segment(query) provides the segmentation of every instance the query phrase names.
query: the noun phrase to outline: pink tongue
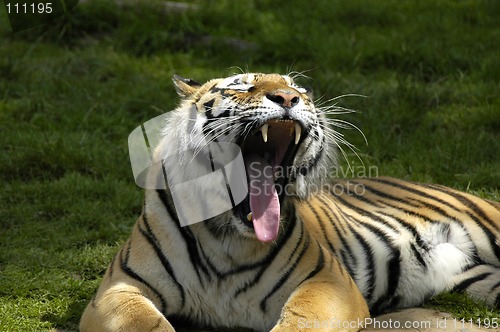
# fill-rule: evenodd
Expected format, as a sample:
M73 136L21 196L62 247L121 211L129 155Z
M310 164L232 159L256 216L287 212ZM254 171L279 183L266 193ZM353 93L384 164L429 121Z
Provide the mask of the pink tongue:
M245 158L247 172L249 179L250 210L252 211L253 223L257 239L263 242L267 242L275 240L278 234L280 218L280 205L278 195L274 186L272 167L265 159L256 154L252 154Z

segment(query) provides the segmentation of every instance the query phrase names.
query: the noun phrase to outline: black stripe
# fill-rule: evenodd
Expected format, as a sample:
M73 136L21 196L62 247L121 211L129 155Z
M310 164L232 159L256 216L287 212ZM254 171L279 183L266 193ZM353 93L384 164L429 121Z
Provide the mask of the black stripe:
M338 267L342 276L346 276L345 275L347 271L346 268L340 261L337 255L330 255L330 263L331 265L336 264ZM352 276L348 275L350 280L352 280Z
M479 224L481 229L482 229L488 239L490 246L498 260L499 262L500 260L500 246L497 242L497 237L483 226L485 225ZM498 241L499 242L500 244L500 241Z
M339 235L341 230L344 233L346 233L346 230L343 224L340 219L342 219L334 212L336 211L340 214L341 214L341 210L335 200L334 201L331 197L324 195L317 195L315 198L319 200L324 206L329 207L329 211L328 215L331 216L331 221L332 225ZM335 211L330 205L333 205L336 209ZM336 223L334 223L334 220L339 221ZM328 202L325 200L328 199Z
M413 207L419 209L423 206L430 209L443 215L450 219L455 219L449 215L446 211L439 207L433 204L427 202L412 198L411 200L405 199L401 197L397 197L370 187L363 184L365 189L375 194L380 197L382 197L390 200L399 202ZM397 206L391 205L391 206L401 210L404 210L405 212L410 211L413 213L416 213L412 211L407 209L403 209ZM427 197L433 199L430 195ZM418 204L412 203L414 202L418 202ZM425 219L430 219L426 217Z
M497 283L492 287L491 286L491 290L489 291L493 291L495 288L500 287L500 281Z
M380 197L387 199L396 201L401 202L414 207L418 208L419 206L410 201L405 199L401 197L397 197L386 192L381 191L374 188L370 186L368 186L364 183L359 182L354 180L348 180L351 182L355 184L359 184L363 186L364 189Z
M185 306L185 292L183 287L178 281L175 275L175 273L170 263L163 253L160 243L155 235L152 231L150 226L145 212L143 212L143 220L146 230L142 229L142 227L138 227L141 233L147 240L153 248L162 265L176 286L178 290L181 295L181 307Z
M370 244L356 231L354 229L351 225L347 225L349 229L356 239L361 245L366 257L367 261L367 269L368 281L368 288L366 294L364 294L365 298L368 303L372 299L373 293L375 289L375 280L376 274L374 260L374 255Z
M410 192L422 197L428 198L432 200L436 201L458 212L464 212L459 209L454 205L444 200L421 190L409 187L400 183L394 182L388 179L376 178L365 179L374 182L382 183L399 189ZM426 187L421 184L417 184L424 188ZM444 191L442 192L449 193L448 191ZM415 184L410 182L409 182L411 184Z
M121 257L120 264L122 271L132 278L143 284L151 290L156 296L160 301L160 311L165 314L166 310L166 302L161 293L157 290L149 283L141 277L128 266L128 262L130 255L131 244L131 240L129 240L128 247L126 251L125 258ZM121 253L123 257L123 250Z
M206 108L206 111L204 113L208 121L204 123L203 128L204 128L203 132L206 133L205 128L205 127L209 125L209 124L213 126L214 122L215 124L219 118L226 118L230 116L231 114L231 109L229 108L225 108L223 112L215 116L214 116L213 112L214 108ZM204 104L205 108L207 104L207 103ZM214 105L212 104L214 103L210 104L208 105Z
M425 272L428 268L427 264L420 253L417 249L414 243L412 243L411 242L410 247L414 255L421 266L424 270Z
M339 233L342 248L341 252L342 262L344 264L352 278L356 279L355 278L356 274L355 271L357 271L359 267L359 262L357 258L351 248L346 239ZM332 201L332 202L336 207L338 212L346 224L345 226L348 227L348 222L356 223L356 220L351 217L347 215L340 209L336 203ZM349 254L350 258L346 258L346 252ZM351 230L344 230L345 233L349 233Z
M418 213L412 210L407 209L397 205L389 203L388 201L383 201L384 205L388 206L399 211L405 212L405 213L415 217L417 217L428 222L433 223L440 223L442 222L438 221L432 219L427 216L420 213ZM362 196L354 195L353 193L352 197L355 197L359 199L368 203L372 202L371 201L366 199L366 198L361 199ZM398 201L402 201L400 200L395 200Z
M237 95L229 93L226 92L229 91L235 91L235 90L220 88L219 88L215 86L208 91L211 93L221 93L219 94L223 97L237 97Z
M383 219L376 215L370 211L361 208L355 205L350 203L339 195L337 195L332 191L329 192L335 197L335 199L345 206L356 212L361 215L369 218L389 228L396 233L400 232L393 226ZM372 205L373 202L361 196L354 195L349 196ZM360 225L367 227L365 222L358 221Z
M203 105L206 110L206 112L211 112L213 106L215 101L215 98L214 98L210 100L209 101L204 103Z
M229 117L231 114L231 110L230 108L226 108L222 114L218 115L218 117Z
M499 292L500 290L500 281L498 282L491 287L490 292L492 292L496 289L494 288L499 288Z
M484 220L493 228L497 230L500 230L500 226L492 220L488 218L488 217L484 211L480 206L473 202L468 198L464 195L466 193L460 193L453 191L448 191L443 188L432 188L438 191L443 192L455 198L459 201L464 205L471 209L474 213Z
M342 236L337 228L332 215L330 214L331 210L329 210L323 205L324 206L320 206L321 211L328 217L333 230L342 243L346 243L347 249L349 249L349 247L342 233ZM326 233L327 232L322 232L324 233L324 237L328 244L329 248L332 253L336 255L341 248L335 248L331 241L327 238ZM319 219L318 218L318 222L319 224L320 222L322 231L326 230L325 229L323 222ZM318 217L318 216L315 211L316 216Z
M158 189L156 192L159 198L166 209L166 211L171 220L173 220L175 224L180 225L180 223L177 216L176 211L171 198L169 194L168 195L166 190ZM166 176L165 174L165 178L166 180Z
M177 229L185 243L188 251L190 263L195 270L197 274L199 280L202 285L204 284L203 280L200 274L201 270L210 283L211 277L209 273L208 269L202 261L199 254L197 245L197 241L188 226L182 228L178 219L176 215L169 203L169 199L165 190L157 190L157 194L168 212L170 216L174 221L174 225L175 225Z
M388 284L387 297L393 297L398 287L401 273L401 268L400 263L401 257L399 251L395 250L394 255L390 260L387 265L388 279Z
M236 273L244 271L258 267L261 267L257 272L252 281L247 283L236 291L233 297L235 298L241 294L246 292L257 284L269 266L271 266L272 262L276 257L278 252L283 248L287 246L286 243L297 225L295 210L291 203L287 212L288 217L286 221L288 223L285 228L286 232L278 238L278 242L269 253L263 260L257 263L240 267L227 273ZM298 243L302 242L302 236L299 236ZM301 231L303 226L301 225Z
M323 269L325 264L324 255L321 249L319 251L319 255L317 263L315 268L304 280L304 281L309 279L316 275L318 273Z
M298 240L294 248L291 253L290 252L288 259L285 261L291 261L292 259L295 255L299 248L301 243L304 238L304 224L302 223L300 223L300 233L298 237Z
M367 188L365 184L358 182L354 180L349 180L345 183L335 182L334 181L335 185L342 185L342 190L340 194L336 193L336 188L332 188L330 191L333 195L340 196L342 196L340 195L352 197L358 200L367 204L375 207L380 208L382 207L377 200L369 199L366 198L364 192L360 194L354 191L350 191L349 184L359 185L363 187L362 188L372 192L372 193L376 194L378 194L368 188ZM396 198L396 200L400 200L398 199ZM346 194L343 193L345 192Z
M266 269L265 265L264 267L261 267L259 271L258 270L254 278L251 282L246 283L245 285L237 290L236 291L233 296L233 298L235 298L239 296L240 294L245 293L251 288L255 286L260 280L263 274Z
M316 198L324 205L320 207L330 219L331 225L336 233L341 243L340 248L336 248L340 250L340 257L344 266L347 270L350 276L354 278L354 271L358 266L358 261L344 236L341 233L337 227L338 225L345 232L346 232L340 219L332 215L333 211L329 204L325 201L321 195L318 195ZM336 203L330 200L330 203L339 209ZM332 250L332 253L336 254L335 251ZM329 207L328 211L325 207ZM336 219L337 223L334 223ZM330 244L330 241L327 242ZM349 257L346 256L349 255Z
M344 250L342 249L340 254L342 262L349 274L352 278L355 278L355 272L358 268L358 263L356 257L349 251ZM349 255L349 257L346 256Z
M302 259L310 244L310 240L308 236L307 236L304 243L303 248L297 258L291 266L284 274L280 276L279 280L268 294L261 300L260 304L260 308L265 314L267 307L266 309L267 304L266 303L268 299L282 287L289 278L291 274L296 268L298 264Z
M306 176L318 163L322 158L324 153L324 149L323 147L325 143L325 136L323 136L319 149L318 153L313 156L313 158L308 160L306 165L304 166L300 166L298 171L300 175ZM307 152L308 148L306 148Z
M400 261L401 257L399 251L396 251L394 256L391 258L387 264L387 272L388 276L387 285L388 287L386 293L377 300L374 304L370 306L370 311L372 315L377 315L390 310L390 309L395 308L399 304L400 298L399 296L395 296L399 283L401 272Z
M334 247L332 243L328 238L326 235L327 232L325 227L318 213L314 207L308 202L306 201L305 203L310 210L313 214L317 222L317 223L320 227L321 231L330 251L335 254L336 252ZM327 215L328 215L327 210L323 207L325 206L321 206L322 211ZM332 224L333 226L333 221Z
M488 272L489 273L484 273L467 279L461 282L454 287L452 291L455 292L462 292L464 291L472 284L485 279L486 278L492 274Z
M201 244L202 243L198 243L199 247L199 252L207 266L213 274L215 274L217 280L219 281L223 279L224 277L222 273L217 269L215 265L213 265L209 258L205 253Z

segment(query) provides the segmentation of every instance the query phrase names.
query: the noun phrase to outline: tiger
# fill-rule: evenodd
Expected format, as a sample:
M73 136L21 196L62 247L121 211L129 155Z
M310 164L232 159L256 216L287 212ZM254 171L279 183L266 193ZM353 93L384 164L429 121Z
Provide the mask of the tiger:
M417 183L386 177L344 179L327 177L324 170L337 165L343 136L334 129L331 115L337 106L314 101L310 89L297 85L295 75L240 73L228 77L210 80L203 84L175 75L172 79L181 101L163 124L158 142L152 153L153 165L148 174L153 184L164 182L164 188L146 188L142 211L129 238L110 263L100 286L83 313L80 324L81 331L173 331L180 326L200 328L244 328L257 331L299 331L316 322L331 322L313 326L318 331L356 331L363 328L363 322L375 315L421 305L426 299L443 292L462 292L493 307L500 307L500 203L438 185ZM176 186L197 177L207 166L209 176L217 169L227 171L220 177L206 176L194 192L179 191ZM235 196L225 208L204 219L195 210L200 206L210 208L228 203L223 190ZM218 159L215 152L220 144L232 144L234 151ZM178 195L184 195L184 204L176 204ZM238 166L232 170L225 167L234 161ZM208 167L201 159L210 161Z

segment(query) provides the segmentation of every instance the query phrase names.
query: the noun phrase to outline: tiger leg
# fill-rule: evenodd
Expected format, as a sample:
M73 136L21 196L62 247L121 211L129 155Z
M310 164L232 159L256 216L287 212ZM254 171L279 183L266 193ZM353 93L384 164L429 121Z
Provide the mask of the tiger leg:
M90 331L92 332L103 331L159 331L174 332L173 327L156 307L153 302L144 295L139 288L123 283L119 283L108 288L98 292L96 296L88 305L82 317L80 324L80 332Z
M453 277L450 284L450 290L457 292L465 292L474 299L486 302L489 306L500 308L500 267L496 267L492 265L482 264L473 267Z
M340 274L333 277L331 275L321 276L317 275L301 284L292 294L284 306L277 324L270 332L287 332L302 331L305 329L314 329L314 331L358 331L369 314L368 308L366 302L352 280L344 277Z

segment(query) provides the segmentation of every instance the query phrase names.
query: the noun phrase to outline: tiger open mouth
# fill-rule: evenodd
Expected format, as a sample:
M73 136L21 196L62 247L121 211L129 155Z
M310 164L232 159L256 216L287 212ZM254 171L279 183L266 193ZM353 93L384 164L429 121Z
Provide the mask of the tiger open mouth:
M254 229L257 239L263 242L275 241L278 233L281 213L280 208L287 193L286 187L290 179L293 160L300 144L306 135L298 121L287 119L275 119L267 122L250 133L240 144L246 169L248 184L248 196L237 207L240 218L245 225Z

